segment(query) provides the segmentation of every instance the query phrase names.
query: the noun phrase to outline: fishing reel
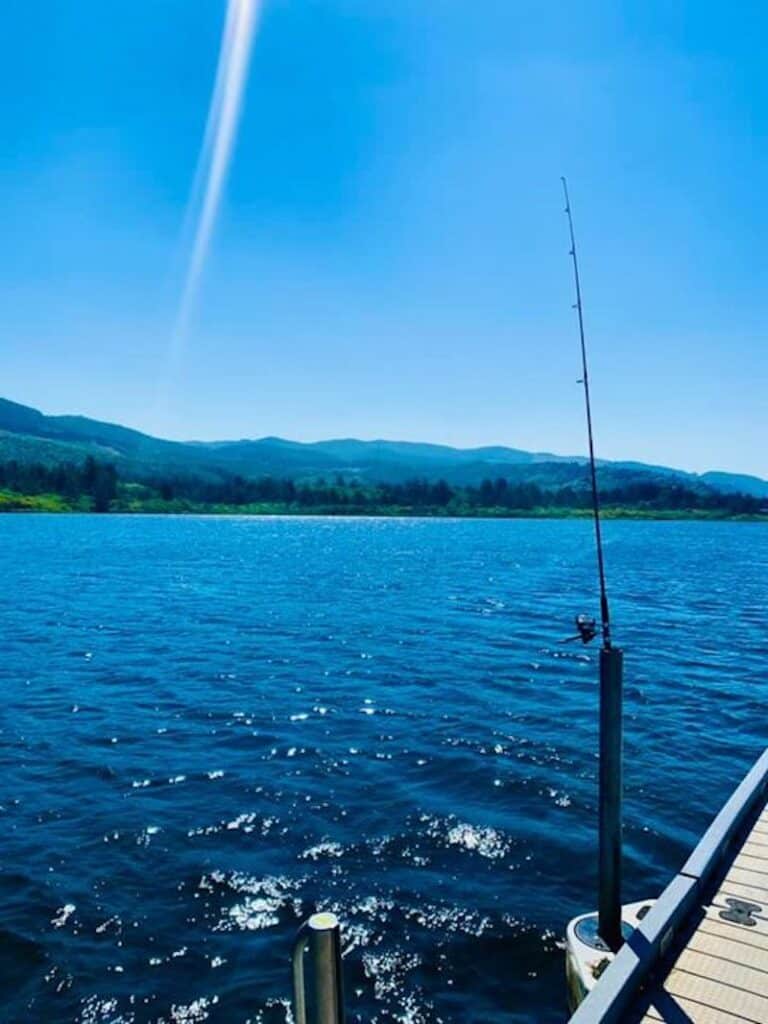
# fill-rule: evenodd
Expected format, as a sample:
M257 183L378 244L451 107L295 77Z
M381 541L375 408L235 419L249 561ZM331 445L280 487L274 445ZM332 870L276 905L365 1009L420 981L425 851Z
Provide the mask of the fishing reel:
M597 626L595 618L589 616L585 614L578 614L575 619L575 624L577 631L575 635L567 638L563 642L567 643L580 640L585 645L590 643L597 635Z

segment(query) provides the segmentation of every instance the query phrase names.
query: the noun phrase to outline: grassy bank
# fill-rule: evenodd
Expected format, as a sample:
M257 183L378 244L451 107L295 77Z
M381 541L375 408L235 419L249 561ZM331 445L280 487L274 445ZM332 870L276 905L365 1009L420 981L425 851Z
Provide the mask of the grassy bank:
M565 508L561 506L541 506L517 509L497 506L472 506L450 503L443 506L401 505L373 505L365 503L321 504L310 506L296 502L267 501L243 503L202 502L181 498L137 497L128 493L115 497L101 514L137 514L283 516L360 516L454 518L502 518L583 519L592 516L589 508ZM605 519L638 520L687 520L768 522L768 514L733 513L722 509L662 509L607 505L602 510ZM86 494L69 499L57 494L31 495L5 490L0 492L0 512L79 513L94 511L92 501Z

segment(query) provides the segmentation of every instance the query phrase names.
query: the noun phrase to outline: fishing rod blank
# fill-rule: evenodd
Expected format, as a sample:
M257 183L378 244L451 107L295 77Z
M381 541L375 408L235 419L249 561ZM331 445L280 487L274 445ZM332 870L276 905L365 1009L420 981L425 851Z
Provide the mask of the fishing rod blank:
M572 215L566 179L561 177L565 200L565 210L568 220L571 248L569 253L572 259L575 285L576 301L573 308L577 309L582 367L582 382L584 390L589 450L589 457L593 511L600 591L601 628L604 648L609 649L611 645L610 630L610 619L606 585L597 477L587 355L584 325L580 278Z

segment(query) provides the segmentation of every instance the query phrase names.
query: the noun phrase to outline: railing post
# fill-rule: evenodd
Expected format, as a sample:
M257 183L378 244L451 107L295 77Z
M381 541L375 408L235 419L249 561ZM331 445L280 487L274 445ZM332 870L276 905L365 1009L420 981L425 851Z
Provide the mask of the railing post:
M336 915L329 913L313 914L300 928L293 947L293 975L294 1015L296 1024L344 1024L343 986L340 929ZM307 999L305 987L304 956L308 950L312 968L312 996L309 1007L314 1011L308 1021L307 1010Z

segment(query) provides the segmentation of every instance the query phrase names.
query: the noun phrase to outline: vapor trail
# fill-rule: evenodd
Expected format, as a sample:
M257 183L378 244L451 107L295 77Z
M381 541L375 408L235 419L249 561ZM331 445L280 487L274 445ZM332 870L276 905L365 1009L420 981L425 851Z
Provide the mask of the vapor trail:
M171 362L175 364L183 349L190 319L210 244L235 143L249 61L261 11L262 0L229 0L214 87L186 219L185 237L191 240L191 247L173 331L170 349Z

